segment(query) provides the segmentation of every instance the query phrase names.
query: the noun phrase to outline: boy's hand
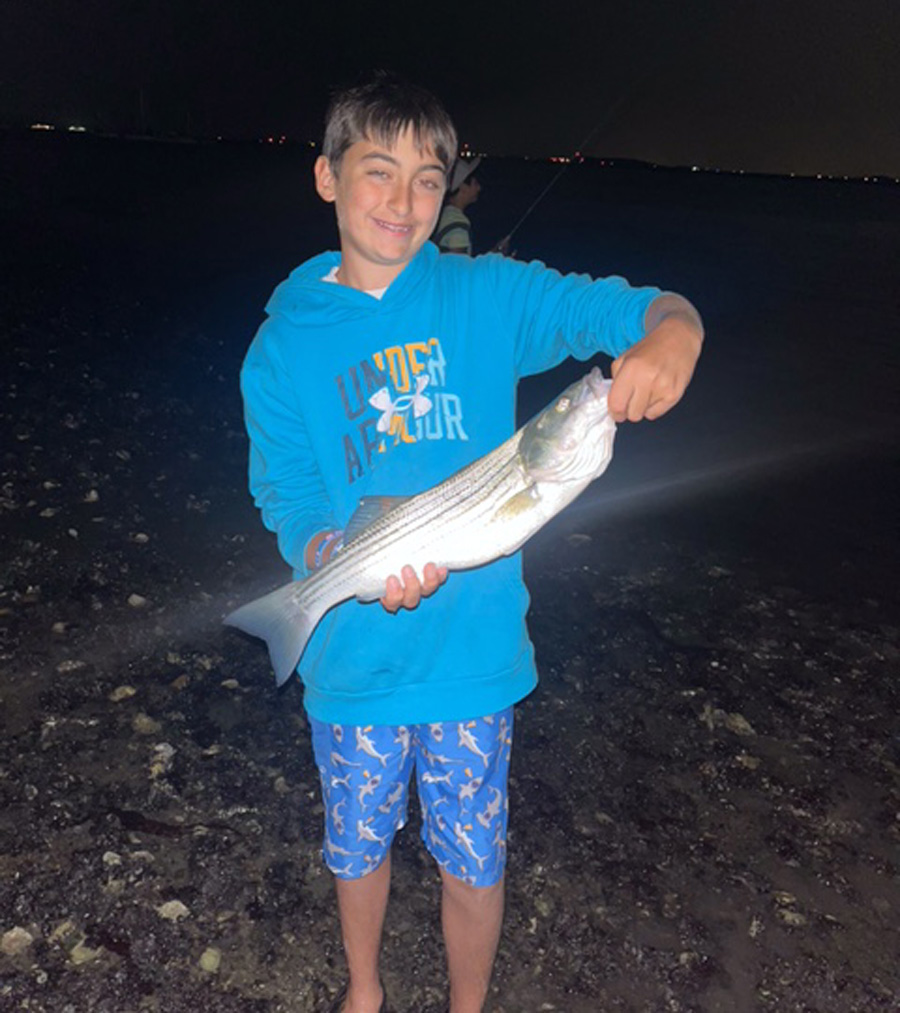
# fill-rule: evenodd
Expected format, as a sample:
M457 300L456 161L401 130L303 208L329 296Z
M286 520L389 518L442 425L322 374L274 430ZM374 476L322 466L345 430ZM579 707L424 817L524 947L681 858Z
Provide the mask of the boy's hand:
M387 580L385 595L380 601L387 612L395 613L401 608L413 609L417 607L421 598L430 596L446 581L448 573L446 568L436 566L432 563L427 563L424 569L421 582L413 567L408 565L402 568L401 579L392 574Z
M609 410L615 422L649 420L658 418L667 412L680 400L690 381L702 346L702 325L697 317L695 322L688 314L675 313L664 317L644 337L614 361L611 368L613 382L608 397Z

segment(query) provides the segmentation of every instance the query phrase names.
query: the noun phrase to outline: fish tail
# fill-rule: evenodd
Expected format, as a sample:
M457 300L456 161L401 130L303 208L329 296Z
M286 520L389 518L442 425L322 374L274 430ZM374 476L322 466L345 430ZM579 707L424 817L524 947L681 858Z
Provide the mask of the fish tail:
M297 602L297 590L301 582L297 581L288 584L235 610L224 619L224 623L266 641L278 686L282 685L294 671L321 615L312 613Z

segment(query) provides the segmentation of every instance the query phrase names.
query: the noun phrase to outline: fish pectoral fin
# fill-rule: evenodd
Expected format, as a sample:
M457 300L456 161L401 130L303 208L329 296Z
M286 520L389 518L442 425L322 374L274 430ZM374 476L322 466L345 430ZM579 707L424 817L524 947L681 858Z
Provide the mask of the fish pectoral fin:
M506 522L519 519L525 514L532 512L540 501L541 497L536 484L531 484L507 500L498 508L493 517L493 521Z
M540 523L529 522L531 516L536 510L541 501L540 494L536 485L532 484L511 497L499 507L491 518L490 524L497 523L508 526L509 530L503 533L507 536L517 529L521 530L521 537L511 544L504 544L502 554L508 556L519 550L529 539Z
M362 498L344 529L344 546L360 535L366 528L380 519L392 510L406 502L411 497L373 496Z

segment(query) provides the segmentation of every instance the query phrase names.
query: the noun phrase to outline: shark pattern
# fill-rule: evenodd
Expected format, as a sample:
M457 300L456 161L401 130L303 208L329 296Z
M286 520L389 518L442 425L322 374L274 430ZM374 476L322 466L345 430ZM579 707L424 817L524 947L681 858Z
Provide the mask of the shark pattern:
M424 843L440 867L477 886L490 884L505 861L508 802L504 791L512 733L512 708L486 719L451 721L419 725L360 726L314 723L316 760L323 786L326 830L322 854L334 874L351 880L367 874L381 863L397 830L407 822L408 779L414 771L420 783Z

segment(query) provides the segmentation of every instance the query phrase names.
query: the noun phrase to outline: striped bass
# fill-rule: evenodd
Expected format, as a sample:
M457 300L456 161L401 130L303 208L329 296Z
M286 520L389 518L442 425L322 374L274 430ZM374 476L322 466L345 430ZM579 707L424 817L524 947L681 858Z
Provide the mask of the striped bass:
M344 543L321 568L233 611L223 622L266 641L279 686L293 673L317 624L330 609L344 600L376 601L384 595L387 577L409 563L420 576L427 562L453 570L473 568L514 552L606 470L611 459L616 425L606 409L610 384L596 367L497 448L426 491L408 498L363 500L344 531Z

